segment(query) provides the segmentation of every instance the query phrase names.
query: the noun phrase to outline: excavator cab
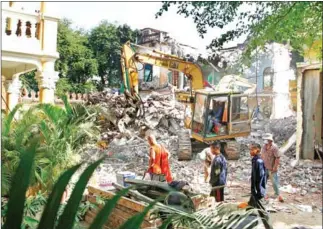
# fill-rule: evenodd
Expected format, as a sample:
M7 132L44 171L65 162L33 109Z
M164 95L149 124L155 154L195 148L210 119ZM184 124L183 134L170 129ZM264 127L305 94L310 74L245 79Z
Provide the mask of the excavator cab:
M211 142L216 140L232 138L244 136L248 136L251 130L248 103L248 96L240 93L229 93L213 92L201 90L196 92L195 95L194 110L192 120L191 129L193 138L194 138L203 142Z
M192 138L201 142L208 143L218 140L222 140L224 139L228 140L249 135L251 130L251 123L248 104L248 95L237 93L228 93L200 90L195 92L194 109L191 124L191 134ZM226 147L226 152L228 159L235 159L239 158L239 149L230 147Z

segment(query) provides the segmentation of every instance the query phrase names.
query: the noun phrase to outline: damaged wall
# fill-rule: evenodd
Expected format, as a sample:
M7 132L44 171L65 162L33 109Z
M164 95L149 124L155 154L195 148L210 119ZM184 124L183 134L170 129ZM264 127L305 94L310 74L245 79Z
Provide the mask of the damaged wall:
M251 67L243 66L239 63L239 60L243 51L243 47L239 46L225 50L218 55L223 55L223 58L226 63L221 65L227 65L226 69L220 68L223 73L229 68L231 72L235 72L243 77L248 79L250 83L254 83L257 84L257 91L260 93L272 93L272 103L270 109L271 119L280 119L294 115L290 98L289 83L290 80L295 80L295 73L292 67L292 56L287 45L284 45L276 43L271 43L266 45L265 50L258 50L258 53L253 53L252 62L250 66ZM233 54L235 55L228 55Z
M295 75L294 70L290 67L291 59L290 52L285 46L281 44L274 43L270 45L272 46L273 54L272 68L274 72L273 83L273 94L274 92L273 106L271 119L279 119L287 117L294 115L291 102L289 88L289 80L295 80Z
M142 90L147 90L161 88L166 87L168 83L168 74L170 71L166 69L155 66L152 66L152 73L153 71L152 81L148 82L144 82L144 65L140 64L137 64L139 76L139 88ZM156 43L152 48L150 43L149 43L144 45L144 46L158 50L168 54L171 54L171 47ZM152 51L150 49L138 48L138 52L151 53L152 55Z
M322 73L320 70L320 64L300 64L298 73L297 96L297 138L296 151L297 159L315 159L314 145L318 145L322 147L322 83L323 85Z
M139 41L145 40L144 44L140 42L137 43L144 47L148 47L151 49L155 49L167 54L175 55L182 58L191 57L197 59L198 55L198 51L196 48L186 45L178 43L175 39L169 37L168 33L150 28L147 28L141 31L147 32L147 35L143 34ZM158 89L164 88L173 81L177 82L176 86L181 90L185 85L184 79L185 77L183 73L175 74L167 69L155 66L153 66L153 78L151 82L144 82L144 72L143 67L140 63L139 70L139 86L141 90L145 90ZM152 51L144 48L139 48L138 51L148 53ZM157 39L145 39L145 35L149 38L152 35L160 38ZM158 32L160 34L158 37Z

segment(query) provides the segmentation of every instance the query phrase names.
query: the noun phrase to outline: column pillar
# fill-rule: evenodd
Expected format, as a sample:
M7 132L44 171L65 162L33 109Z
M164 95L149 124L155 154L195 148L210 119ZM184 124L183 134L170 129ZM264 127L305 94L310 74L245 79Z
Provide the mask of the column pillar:
M6 110L6 97L7 97L6 93L5 80L6 80L5 76L2 75L1 82L1 97L2 95L1 100L1 110Z
M49 103L53 104L55 100L55 93L56 83L58 79L59 79L58 74L59 73L54 70L54 62L47 62L43 63L43 70L41 71L37 71L36 76L37 82L38 80L39 94L39 99L40 103Z
M10 80L6 80L5 82L6 96L5 101L6 99L6 113L8 113L13 110L16 105L17 105L19 101L20 91L22 84L20 80L19 81L19 76L12 76L14 77Z

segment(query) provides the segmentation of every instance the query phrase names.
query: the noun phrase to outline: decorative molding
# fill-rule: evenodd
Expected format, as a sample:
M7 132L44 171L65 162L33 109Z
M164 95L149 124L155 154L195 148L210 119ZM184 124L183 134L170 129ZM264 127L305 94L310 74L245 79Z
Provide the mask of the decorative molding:
M8 93L15 94L20 94L20 90L22 86L22 84L20 80L19 81L19 77L16 77L11 80L6 80L5 83L6 92Z
M38 81L38 85L40 88L55 89L56 87L56 82L57 82L59 78L58 74L60 74L56 71L38 71L36 74L36 80Z

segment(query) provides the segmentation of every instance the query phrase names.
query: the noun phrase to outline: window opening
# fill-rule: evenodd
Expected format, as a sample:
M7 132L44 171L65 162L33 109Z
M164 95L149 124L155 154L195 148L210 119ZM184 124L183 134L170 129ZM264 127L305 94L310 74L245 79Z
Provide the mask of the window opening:
M203 136L204 135L205 119L206 104L207 100L207 96L202 94L196 94L196 100L194 112L193 122L192 127L192 131L198 134Z
M146 82L150 82L152 81L153 71L153 66L149 64L145 64L144 69L144 81Z
M273 86L273 79L274 73L272 68L268 67L264 70L263 75L263 88L266 89L272 90Z

